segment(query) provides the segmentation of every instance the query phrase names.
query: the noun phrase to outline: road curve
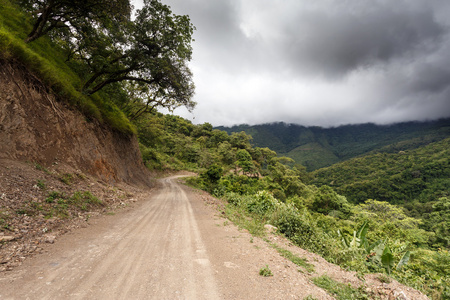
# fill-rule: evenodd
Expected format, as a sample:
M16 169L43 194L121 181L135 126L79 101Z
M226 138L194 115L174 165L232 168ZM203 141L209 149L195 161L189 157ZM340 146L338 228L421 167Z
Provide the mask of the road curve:
M185 192L173 178L161 179L162 187L155 194L137 209L119 217L107 228L78 239L65 239L66 246L60 251L55 251L52 255L38 259L30 265L0 280L0 299L220 299L215 277L190 203Z

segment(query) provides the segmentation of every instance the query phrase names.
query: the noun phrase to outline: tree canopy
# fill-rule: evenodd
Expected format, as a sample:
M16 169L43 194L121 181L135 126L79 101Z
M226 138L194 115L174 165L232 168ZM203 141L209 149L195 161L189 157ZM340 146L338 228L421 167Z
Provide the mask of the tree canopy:
M109 21L122 22L130 18L131 8L129 0L19 0L22 7L34 16L33 28L24 41L31 42L56 30L66 29L66 33L72 31L81 31L85 28L91 26L98 26Z
M80 75L84 80L82 90L83 94L91 95L110 86L116 86L107 92L114 95L118 90L126 93L121 101L132 103L135 108L129 117L134 118L158 106L173 109L179 106L184 106L191 110L196 105L192 99L195 88L191 72L188 65L192 55L191 45L194 28L187 15L175 15L168 6L157 0L145 0L142 8L135 11L135 19L131 19L131 7L128 0L79 0L75 1L57 0L21 0L25 9L32 13L34 20L33 30L26 39L27 43L47 34L56 42L64 47L68 53L68 59L77 62Z

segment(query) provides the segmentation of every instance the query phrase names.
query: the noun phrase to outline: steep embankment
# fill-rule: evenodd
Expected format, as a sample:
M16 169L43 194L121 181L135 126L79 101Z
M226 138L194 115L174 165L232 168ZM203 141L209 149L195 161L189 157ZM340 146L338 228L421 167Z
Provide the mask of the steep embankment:
M24 68L5 61L0 61L0 158L5 158L36 162L47 166L55 163L64 164L100 178L105 181L111 183L123 181L144 186L149 184L147 169L143 165L136 138L113 131L95 121L89 121L80 113L61 104L55 96L47 92L47 88L35 77Z
M151 176L142 161L136 137L116 132L94 120L90 121L78 111L66 106L24 67L0 60L0 271L9 270L21 264L27 256L41 252L43 243L52 243L61 235L75 227L84 226L92 216L111 211L118 206L123 207L137 199L141 193L141 188L151 186Z

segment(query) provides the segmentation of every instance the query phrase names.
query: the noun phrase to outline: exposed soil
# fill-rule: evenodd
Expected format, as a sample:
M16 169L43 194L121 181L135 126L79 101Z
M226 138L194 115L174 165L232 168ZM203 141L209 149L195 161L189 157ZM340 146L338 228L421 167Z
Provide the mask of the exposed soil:
M28 163L4 159L0 159L0 271L10 270L14 267L20 265L28 256L41 252L43 243L53 243L61 235L75 228L87 226L90 218L113 211L121 207L125 208L147 190L123 183L112 185L106 183L100 179L83 173L66 165L57 165L47 168L35 163ZM69 204L67 199L76 193L83 193L88 191L103 203L99 205L89 205L85 208ZM49 204L48 196L55 192L64 195L66 199L55 199Z
M34 76L18 63L13 64L0 59L0 158L35 162L45 167L64 164L112 184L120 182L126 182L141 186L149 186L149 174L142 161L136 137L119 133L101 124L96 119L90 120L47 91L48 89Z

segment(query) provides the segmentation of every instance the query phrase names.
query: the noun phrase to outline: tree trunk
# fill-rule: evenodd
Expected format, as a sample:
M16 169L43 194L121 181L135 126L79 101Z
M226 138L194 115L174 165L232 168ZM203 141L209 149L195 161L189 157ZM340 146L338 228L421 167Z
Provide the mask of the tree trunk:
M25 40L24 39L25 43L29 43L35 40L43 35L43 31L45 26L46 25L53 10L54 6L54 1L50 0L48 5L42 9L42 13L41 14L37 19L34 25L32 30Z

